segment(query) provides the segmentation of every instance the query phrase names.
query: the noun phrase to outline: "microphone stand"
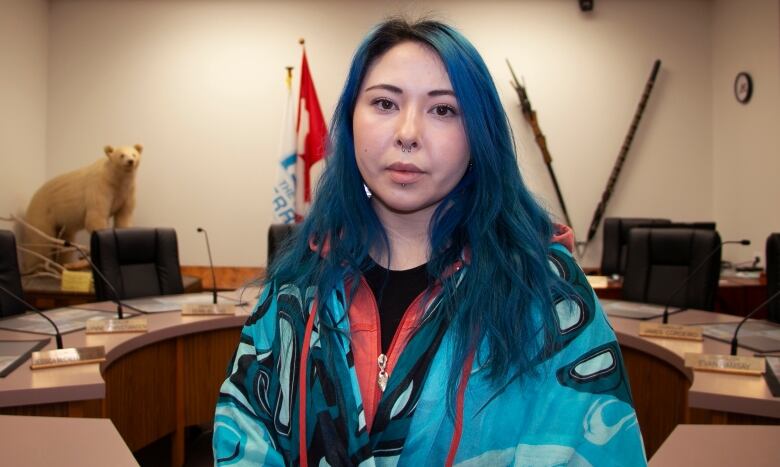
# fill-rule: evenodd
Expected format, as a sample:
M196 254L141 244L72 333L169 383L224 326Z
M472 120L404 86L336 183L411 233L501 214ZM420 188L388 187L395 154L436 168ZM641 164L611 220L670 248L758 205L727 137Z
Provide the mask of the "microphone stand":
M738 325L735 330L733 337L731 341L731 346L730 355L734 356L737 354L738 342L737 336L739 331L743 324L745 324L747 320L771 302L780 295L780 289L770 297L746 315L742 321Z
M0 289L6 294L32 311L38 314L47 320L51 324L55 331L55 340L57 349L63 349L63 345L62 336L58 327L55 322L39 309L29 303L25 300L13 293L8 289L0 284Z
M205 237L213 283L212 290L213 301L209 304L199 304L185 303L182 307L182 315L188 316L197 315L235 315L235 305L228 303L218 303L217 298L217 291L216 278L214 266L211 253L208 235L205 229L198 227L196 232L203 233Z
M216 282L215 271L211 253L209 240L207 231L201 227L198 227L196 231L204 234L206 243L209 260L210 267L212 278L213 304L216 305L217 303L217 287Z
M118 292L102 272L95 264L84 250L79 246L66 240L64 242L64 246L75 248L90 265L95 273L96 273L112 292L115 298L114 302L117 304L117 316L119 320L124 319L123 309Z

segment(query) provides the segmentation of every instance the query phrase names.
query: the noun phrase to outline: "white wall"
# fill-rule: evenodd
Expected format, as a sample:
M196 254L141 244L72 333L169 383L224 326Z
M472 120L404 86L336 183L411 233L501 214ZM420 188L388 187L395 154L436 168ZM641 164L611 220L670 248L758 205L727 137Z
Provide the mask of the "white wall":
M723 238L749 238L753 242L750 248L733 247L724 251L724 258L734 261L750 260L754 254L764 257L766 237L772 232L780 232L780 123L780 2L776 0L752 0L745 3L720 0L715 3L713 15L713 150L714 210ZM751 101L746 105L739 104L733 96L733 81L740 71L747 71L752 75L754 91Z
M577 232L584 235L629 125L655 57L665 63L606 215L666 216L682 220L712 219L711 3L707 1L600 0L592 14L580 13L575 1L433 1L427 2L301 1L62 1L51 2L47 178L100 158L102 145L144 143L146 150L139 174L137 225L169 225L178 229L182 264L206 264L206 254L195 226L208 228L219 265L264 265L284 91L284 66L300 64L299 36L306 37L310 63L325 114L331 115L354 47L370 26L388 14L431 12L459 27L482 52L494 76L513 123L521 154L520 163L528 183L556 213L558 204L529 129L523 121L503 58L508 57L525 80L553 155L555 167ZM594 266L600 259L600 242L596 242L583 263Z
M44 181L46 156L46 130L48 3L44 0L0 0L0 73L0 217L7 217L11 214L22 214L34 190ZM0 221L0 229L14 229L11 223Z

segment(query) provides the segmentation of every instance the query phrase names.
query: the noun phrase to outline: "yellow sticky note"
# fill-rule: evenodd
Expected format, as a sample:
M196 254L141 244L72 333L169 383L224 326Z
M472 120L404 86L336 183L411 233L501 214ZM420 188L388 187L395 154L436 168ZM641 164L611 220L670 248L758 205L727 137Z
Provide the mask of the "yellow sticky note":
M92 272L63 270L61 284L61 291L91 293L94 289Z

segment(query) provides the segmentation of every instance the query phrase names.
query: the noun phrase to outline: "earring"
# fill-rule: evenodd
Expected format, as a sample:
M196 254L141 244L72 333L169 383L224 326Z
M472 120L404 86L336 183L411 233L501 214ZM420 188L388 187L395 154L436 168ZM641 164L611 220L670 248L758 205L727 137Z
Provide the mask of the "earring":
M372 197L372 193L366 184L364 183L363 185L366 196L366 197L370 199Z

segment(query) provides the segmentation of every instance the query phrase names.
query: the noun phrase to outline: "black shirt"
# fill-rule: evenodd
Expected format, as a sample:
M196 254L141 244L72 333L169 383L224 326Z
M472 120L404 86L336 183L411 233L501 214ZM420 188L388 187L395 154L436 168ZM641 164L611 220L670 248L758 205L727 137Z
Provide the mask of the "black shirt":
M429 285L429 277L427 271L427 263L404 271L389 270L371 261L372 266L365 272L364 276L370 287L378 304L381 330L382 353L387 353L404 313L418 295L422 293Z

